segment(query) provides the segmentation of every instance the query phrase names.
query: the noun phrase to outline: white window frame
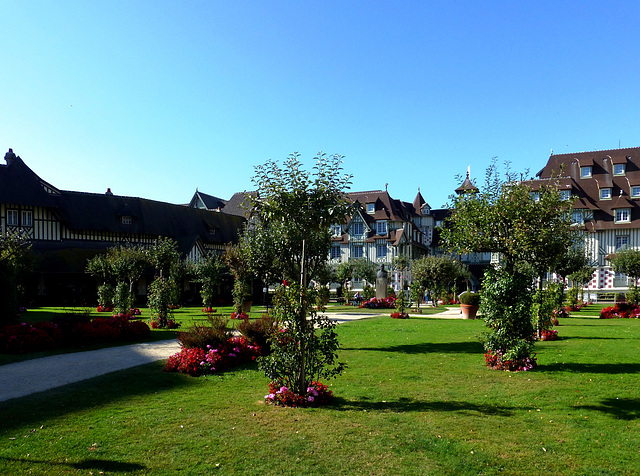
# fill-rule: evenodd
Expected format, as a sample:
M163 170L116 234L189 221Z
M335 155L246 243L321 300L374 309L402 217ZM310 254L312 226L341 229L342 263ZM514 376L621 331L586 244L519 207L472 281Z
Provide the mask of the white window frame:
M608 187L606 187L600 189L599 194L600 200L610 200L612 197L612 188Z
M580 225L584 223L584 216L582 211L580 210L573 210L571 220L573 225L574 224L580 224Z
M9 226L19 226L19 213L17 209L7 209L6 216L6 225Z
M367 203L366 205L366 209L368 214L372 214L375 213L375 203Z
M623 164L614 164L613 167L613 175L616 176L624 176L626 172L626 164L622 163Z
M630 220L631 210L630 208L622 208L614 210L615 215L614 222L617 223L628 223L632 220Z
M629 244L629 239L628 235L620 235L615 237L615 247L616 251L621 250L627 249Z
M351 235L356 236L360 236L364 234L364 223L360 222L353 222L351 226Z
M631 198L640 198L640 186L632 186L631 189L630 194Z
M386 258L388 252L388 248L386 244L377 244L376 247L376 257L379 258Z
M580 177L581 179L590 178L592 177L592 166L582 166L584 167L580 167Z
M353 248L353 255L352 257L357 259L358 258L363 258L364 256L364 249L363 245L354 245Z
M331 227L333 237L334 236L341 236L342 232L341 225L337 224L336 224Z
M571 191L569 190L562 190L558 193L560 194L560 199L564 201L569 200L571 197Z
M21 215L21 226L26 227L32 227L33 225L33 212L30 210L22 210Z
M121 223L125 225L131 225L133 222L133 220L131 216L123 215L121 218Z
M376 230L378 235L383 236L387 235L388 231L387 230L387 222L385 221L380 221L376 223Z
M332 246L331 248L330 255L331 259L339 259L341 254L340 246Z

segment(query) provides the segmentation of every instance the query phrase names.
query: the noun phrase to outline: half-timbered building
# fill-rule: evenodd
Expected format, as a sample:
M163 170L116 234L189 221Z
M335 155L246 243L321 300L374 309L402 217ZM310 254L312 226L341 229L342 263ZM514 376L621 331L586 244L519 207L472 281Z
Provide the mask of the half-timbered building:
M185 260L196 261L207 252L222 252L226 244L237 242L244 218L202 208L178 205L141 198L114 195L110 190L103 194L61 190L42 179L27 166L10 148L5 157L6 164L0 164L0 231L2 235L18 233L28 238L36 259L36 267L29 297L40 302L78 304L95 302L95 294L92 280L85 274L86 261L111 246L122 244L143 245L150 244L159 237L167 237L176 240L180 252ZM144 294L144 279L138 289Z

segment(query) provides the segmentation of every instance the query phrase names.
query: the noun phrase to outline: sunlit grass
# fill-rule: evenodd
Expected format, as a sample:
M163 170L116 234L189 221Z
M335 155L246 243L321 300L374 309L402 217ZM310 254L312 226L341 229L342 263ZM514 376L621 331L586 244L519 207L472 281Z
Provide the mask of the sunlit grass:
M162 373L160 363L123 371L0 405L0 467L8 474L64 474L78 471L111 474L169 474L180 471L186 474L451 474L567 474L576 475L637 474L640 455L640 400L636 394L640 383L640 321L572 317L561 321L558 341L537 344L539 369L528 373L499 372L484 368L482 348L476 336L483 331L482 321L431 319L425 316L401 321L382 316L339 325L338 330L343 346L339 356L349 365L344 375L330 383L336 397L334 406L315 409L288 409L266 406L263 401L268 381L253 365L205 379Z

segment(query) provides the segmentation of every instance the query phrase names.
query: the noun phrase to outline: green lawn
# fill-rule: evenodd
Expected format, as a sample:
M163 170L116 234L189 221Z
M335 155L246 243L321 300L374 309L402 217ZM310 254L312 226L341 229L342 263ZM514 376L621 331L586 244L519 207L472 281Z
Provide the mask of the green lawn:
M431 319L425 316L401 321L382 316L341 324L338 329L343 346L340 356L349 366L344 375L330 382L336 398L333 406L315 409L284 409L263 404L268 381L253 365L220 375L198 378L160 372L162 363L141 366L0 405L0 472L7 474L174 474L327 474L433 474L437 475L520 474L614 475L639 473L640 449L640 359L640 321L571 317L562 321L558 329L561 340L537 344L539 368L534 372L510 373L489 370L483 366L482 348L476 337L483 329L481 321Z

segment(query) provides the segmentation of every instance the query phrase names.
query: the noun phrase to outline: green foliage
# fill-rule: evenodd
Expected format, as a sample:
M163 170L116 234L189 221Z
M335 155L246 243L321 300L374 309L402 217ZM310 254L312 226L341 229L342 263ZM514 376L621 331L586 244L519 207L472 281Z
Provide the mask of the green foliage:
M175 294L175 286L169 278L164 278L159 276L148 286L148 303L152 316L158 320L159 327L163 328L167 326L168 321L172 314L172 310L170 305Z
M481 297L480 311L484 318L488 331L481 337L486 351L502 355L502 361L526 359L530 356L533 345L533 337L534 331L531 319L532 300L530 287L532 282L532 277L517 270L510 272L503 268L499 269L489 268L485 275Z
M195 325L187 331L178 333L177 338L182 347L187 348L197 348L206 349L209 344L211 348L215 348L224 343L231 337L231 332L226 328L228 320L218 315L211 315L209 319L209 325Z
M420 307L420 302L424 299L424 295L425 289L419 282L415 281L411 284L410 291L410 296L412 301L416 303L416 308L419 309Z
M638 303L637 299L640 294L638 287L638 281L640 278L640 250L627 249L617 252L611 259L611 264L615 272L625 274L632 280L634 291L633 293L628 293L633 300L634 305ZM627 296L627 300L629 300L629 296Z
M413 260L411 268L414 281L424 288L429 290L436 296L442 296L449 287L460 274L462 268L456 264L453 260L446 256L427 256Z
M172 314L171 304L176 304L180 293L179 282L184 271L180 263L180 257L177 244L174 239L159 237L150 248L146 250L146 256L148 260L156 269L157 273L153 281L148 288L148 304L153 317L157 318L159 327L163 328L167 326L168 321Z
M338 340L334 322L314 311L308 290L302 290L296 285L278 287L274 300L275 305L273 315L280 328L270 339L272 353L259 359L259 367L273 381L290 389L299 395L304 395L313 381L335 377L343 371L345 364L337 361Z
M542 330L550 329L553 325L552 324L553 311L562 308L564 297L564 284L556 282L547 282L543 288L536 291L532 299L533 303L532 308L532 317L539 336Z
M246 241L238 244L227 247L224 256L224 261L229 267L234 278L234 284L232 294L234 305L234 312L238 313L242 312L244 302L251 299L251 290L249 282L252 274L252 267L249 258L250 252Z
M363 289L363 293L362 294L364 299L367 300L371 299L371 298L375 297L375 289L373 286L369 285L365 285Z
M364 280L369 283L376 283L377 269L375 263L372 262L366 259L362 258L362 259L353 260L353 273L352 277L357 280Z
M205 256L198 262L192 266L192 270L195 277L194 281L201 285L200 293L204 308L212 307L217 287L220 283L224 274L226 267L220 256L211 253Z
M321 286L316 289L316 305L317 309L324 309L329 302L330 294L330 289L326 286Z
M14 322L17 318L18 314L18 300L20 283L26 274L32 268L32 260L30 250L30 245L25 237L17 234L9 234L5 236L0 236L0 326Z
M260 347L262 355L268 355L271 351L269 340L270 340L277 330L276 320L268 314L264 314L260 318L252 320L244 320L237 326L237 330L251 343Z
M405 314L405 311L408 305L406 297L406 292L402 290L398 292L398 294L397 298L395 302L395 307L399 314Z
M98 304L104 307L113 307L115 298L115 289L113 285L109 284L103 284L98 287Z
M571 287L567 292L567 299L568 303L572 306L577 304L578 302L579 288L577 287Z
M255 175L252 180L256 187L256 193L249 195L250 211L253 221L246 229L242 238L252 268L267 283L277 283L282 281L299 282L303 267L308 278L313 279L321 270L327 261L330 245L330 226L348 216L352 208L344 195L352 176L342 174L341 155L328 156L319 152L313 176L303 169L298 153L289 156L282 167L272 160L255 168Z
M466 291L459 295L460 304L479 306L481 301L481 296L479 293L475 293L468 291Z
M336 282L340 283L344 287L347 281L351 279L353 275L354 261L345 261L347 262L342 262L338 264L335 270Z

